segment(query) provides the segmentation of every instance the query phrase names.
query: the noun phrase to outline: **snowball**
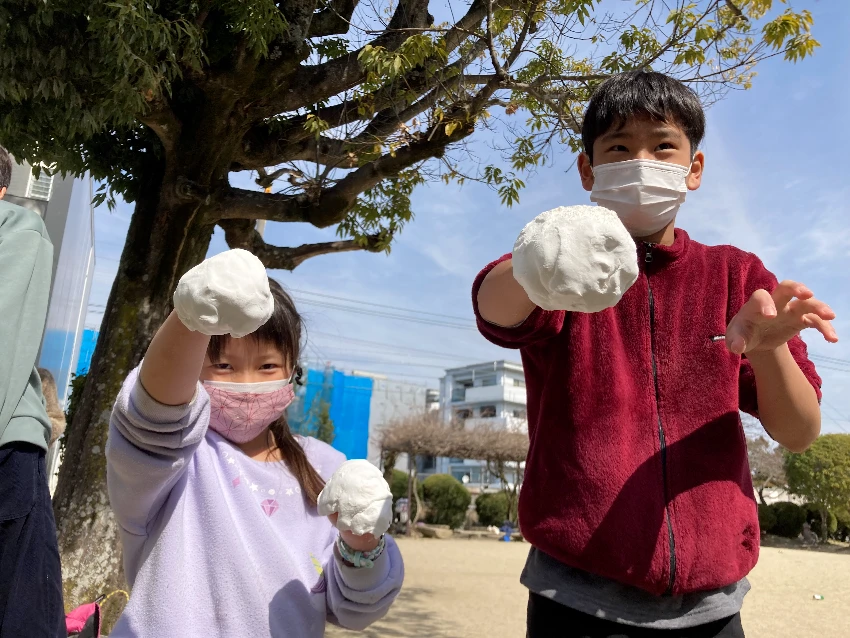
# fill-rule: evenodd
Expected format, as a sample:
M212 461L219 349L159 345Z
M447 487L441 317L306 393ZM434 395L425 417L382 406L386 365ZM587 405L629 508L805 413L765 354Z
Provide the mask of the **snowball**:
M344 531L350 531L356 535L371 534L377 537L385 533L389 527L392 517L392 494L381 472L373 465L365 460L350 460L342 464L327 483L318 498L318 512L325 517L337 512L338 516L337 528Z
M636 244L614 211L602 207L583 205L557 208L543 213L530 222L521 232L514 246L512 261L514 277L523 288L533 303L546 310L562 310L588 313L597 312L614 306L637 279L639 273Z
M191 330L208 335L218 335L229 334L237 339L255 331L269 320L272 314L274 305L265 268L258 258L246 250L234 249L209 258L186 273L179 282L173 298L175 309L182 323Z

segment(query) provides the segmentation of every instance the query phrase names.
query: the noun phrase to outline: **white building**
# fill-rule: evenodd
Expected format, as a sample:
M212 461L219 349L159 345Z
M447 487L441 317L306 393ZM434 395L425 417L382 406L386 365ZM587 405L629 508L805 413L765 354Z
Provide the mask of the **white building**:
M385 376L366 372L353 371L352 375L371 378L373 382L369 408L368 435L368 449L367 460L382 469L380 439L384 427L394 420L403 418L427 409L427 399L429 390L422 386L403 381L390 379ZM398 457L395 467L406 471L408 462L406 453Z
M458 421L472 427L486 424L497 427L527 432L526 392L524 372L521 364L502 360L488 362L447 370L441 383L440 396L440 407L445 422ZM479 460L448 458L424 458L420 463L419 471L423 474L442 473L451 474L472 488L493 487L498 480L490 476L485 463Z

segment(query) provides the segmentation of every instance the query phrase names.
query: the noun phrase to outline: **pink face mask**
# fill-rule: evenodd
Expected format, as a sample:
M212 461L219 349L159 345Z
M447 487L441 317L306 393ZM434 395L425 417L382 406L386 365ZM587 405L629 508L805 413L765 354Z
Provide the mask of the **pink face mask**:
M255 383L237 383L206 381L202 382L210 398L210 428L233 443L240 444L253 440L281 416L294 399L295 395L292 379Z

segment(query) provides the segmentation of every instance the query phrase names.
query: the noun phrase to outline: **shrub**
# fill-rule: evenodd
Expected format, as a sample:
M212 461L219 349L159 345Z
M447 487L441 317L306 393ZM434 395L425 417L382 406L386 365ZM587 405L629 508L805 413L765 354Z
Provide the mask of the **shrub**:
M393 472L390 487L393 498L393 507L400 498L407 498L408 494L408 474L403 471L395 469ZM409 506L409 510L411 521L415 515L417 510L416 500L414 496L413 501ZM423 487L421 483L417 482L417 491L421 500L424 500Z
M500 491L495 493L485 493L478 496L475 502L475 506L480 525L501 527L508 516L508 499L505 493Z
M790 502L778 502L770 506L773 510L776 516L776 523L772 529L772 533L787 538L797 538L802 532L803 526L806 521L806 517L807 513L805 508Z
M824 533L823 535L821 514L819 510L810 507L807 511L807 520L811 527L812 532L816 534L821 540L825 539ZM838 529L838 523L836 515L832 512L828 512L827 521L828 533L829 537L834 537Z
M425 500L428 508L426 521L432 524L447 525L453 529L461 527L465 521L466 513L471 501L471 495L461 482L449 475L443 474L429 476L423 483Z
M772 533L777 522L777 517L775 511L771 506L764 504L758 504L758 517L760 529L764 533Z

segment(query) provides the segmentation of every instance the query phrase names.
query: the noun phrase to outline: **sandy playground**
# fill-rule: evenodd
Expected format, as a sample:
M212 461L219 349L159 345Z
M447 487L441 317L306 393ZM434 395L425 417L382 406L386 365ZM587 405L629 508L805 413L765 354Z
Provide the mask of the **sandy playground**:
M352 638L357 635L378 638L444 637L449 638L523 638L526 592L517 582L528 550L526 543L507 543L485 540L410 540L402 537L398 542L406 562L405 588L387 617L360 635L331 627L326 635L330 638ZM789 548L767 547L762 549L759 564L750 576L752 590L748 595L742 612L747 638L850 638L850 549L828 552ZM823 595L824 600L813 600L813 594Z

